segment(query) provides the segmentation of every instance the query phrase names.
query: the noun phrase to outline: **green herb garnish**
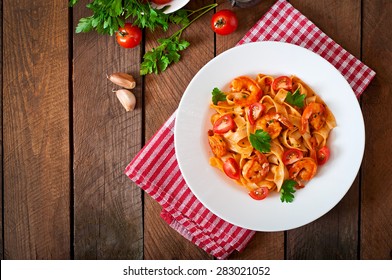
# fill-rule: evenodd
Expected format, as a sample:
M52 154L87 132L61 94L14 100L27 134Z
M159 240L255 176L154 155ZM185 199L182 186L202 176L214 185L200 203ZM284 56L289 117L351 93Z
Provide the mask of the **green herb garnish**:
M271 138L269 134L261 129L257 129L254 134L250 134L249 139L252 146L257 150L263 153L270 152L270 148L271 146L270 141L271 143Z
M304 107L304 100L306 96L305 94L300 94L299 89L299 87L293 94L289 91L288 91L286 96L285 101L291 105L296 106L300 108Z
M296 192L294 188L297 184L297 182L291 179L287 180L285 180L280 190L280 196L281 202L291 203L293 201L294 197L294 193Z
M214 105L218 105L216 104L220 101L226 101L226 93L225 95L222 91L215 87L212 92L212 101Z

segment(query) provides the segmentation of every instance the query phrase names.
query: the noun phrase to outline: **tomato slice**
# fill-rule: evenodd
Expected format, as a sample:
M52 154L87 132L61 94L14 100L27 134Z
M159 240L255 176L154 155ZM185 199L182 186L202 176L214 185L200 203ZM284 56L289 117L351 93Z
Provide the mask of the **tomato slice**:
M249 106L249 110L247 112L248 119L251 125L253 125L255 124L257 119L262 115L265 109L265 106L262 104L257 102L255 103L254 103Z
M235 128L235 126L236 126L234 121L230 114L226 114L216 120L213 126L213 132L217 134L223 134Z
M226 175L231 178L237 180L241 179L240 178L240 171L239 166L235 159L230 157L225 161L223 165L223 169Z
M283 157L282 158L284 165L289 165L294 163L303 158L303 154L300 150L292 148L287 150L283 153Z
M330 156L330 149L326 146L325 146L318 150L317 155L317 161L318 165L322 165L326 163L329 160Z
M284 76L280 76L273 80L272 87L275 91L280 89L291 90L292 88L292 81L290 77Z
M253 199L258 200L262 200L267 197L269 193L269 189L266 187L261 187L259 188L258 188L249 192L249 194Z

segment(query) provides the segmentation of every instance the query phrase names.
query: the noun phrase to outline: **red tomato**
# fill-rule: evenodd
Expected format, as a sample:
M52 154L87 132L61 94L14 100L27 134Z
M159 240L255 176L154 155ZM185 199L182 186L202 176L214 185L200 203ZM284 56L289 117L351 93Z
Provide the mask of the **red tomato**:
M280 76L273 80L272 87L275 91L280 89L291 90L292 88L292 81L290 77L284 76Z
M116 39L119 45L125 48L131 48L135 47L140 44L142 37L142 32L140 28L129 23L125 23L124 27L119 27L118 32L116 32Z
M227 35L233 32L237 29L238 25L238 20L236 14L230 10L226 9L224 9L219 11L212 16L211 23L211 27L214 32L220 35Z
M237 180L241 179L240 178L240 170L238 164L235 159L230 157L225 161L223 165L223 169L226 175L231 178Z
M283 154L282 160L283 160L284 165L289 165L294 163L299 160L303 158L303 152L297 149L287 149Z
M255 124L257 119L261 116L265 109L265 106L262 104L257 102L252 104L251 104L247 113L248 119L251 125L253 125Z
M173 0L151 0L151 2L152 2L159 5L164 4L166 4L172 1Z
M269 189L266 187L260 187L260 188L250 191L249 194L253 199L257 200L261 200L267 197L269 193Z
M226 114L216 120L213 126L213 132L217 134L223 134L235 128L235 126L236 126L234 121L230 114Z
M325 146L318 150L317 155L317 161L318 165L322 165L326 163L329 159L330 155L330 151L328 147L326 146Z

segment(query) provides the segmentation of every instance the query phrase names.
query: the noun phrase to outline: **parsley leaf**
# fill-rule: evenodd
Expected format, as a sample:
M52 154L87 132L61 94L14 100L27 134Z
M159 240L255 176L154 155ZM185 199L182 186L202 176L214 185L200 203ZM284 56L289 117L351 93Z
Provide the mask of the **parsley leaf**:
M175 36L164 39L160 39L157 41L161 44L159 46L145 53L143 57L143 62L141 63L140 74L144 75L152 73L158 74L160 72L164 71L171 63L179 61L180 57L179 51L185 50L191 44L185 40L180 40L180 36Z
M257 150L263 153L268 152L270 152L270 146L271 138L269 134L261 129L257 129L254 134L250 134L249 139L252 146Z
M305 94L300 94L299 89L297 89L293 94L289 91L288 91L286 96L285 101L291 105L296 106L300 108L304 107L304 100L306 96Z
M212 92L212 101L214 105L218 105L216 104L220 101L226 101L226 96L222 91L215 87Z
M280 190L280 196L281 202L284 202L289 203L293 202L294 196L293 194L296 192L294 188L296 186L297 182L291 179L287 180L285 180Z

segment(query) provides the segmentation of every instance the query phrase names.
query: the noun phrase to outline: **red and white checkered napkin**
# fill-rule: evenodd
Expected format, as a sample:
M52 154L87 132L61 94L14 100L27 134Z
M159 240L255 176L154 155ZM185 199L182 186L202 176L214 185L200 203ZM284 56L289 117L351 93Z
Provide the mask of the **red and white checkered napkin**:
M375 75L375 72L359 60L344 49L325 34L319 28L285 0L278 0L271 8L249 31L240 41L238 44L260 41L281 41L297 45L308 49L318 54L332 64L347 80L358 98L366 88Z
M175 112L128 165L125 172L127 176L144 190L162 206L161 217L173 228L186 238L210 254L220 259L226 258L235 250L241 251L254 235L254 231L249 230L235 226L221 219L212 213L198 201L186 184L180 172L175 155L174 142L174 134ZM283 0L279 0L257 23L244 37L239 44L261 40L275 40L288 42L308 48L330 61L346 78L354 90L355 94L359 97L376 73L346 51L332 40L290 4Z

